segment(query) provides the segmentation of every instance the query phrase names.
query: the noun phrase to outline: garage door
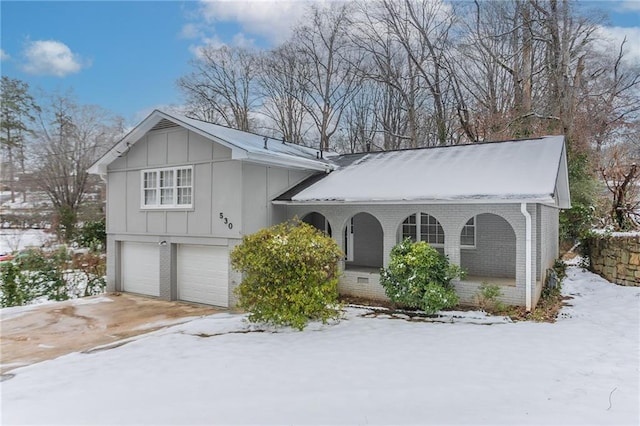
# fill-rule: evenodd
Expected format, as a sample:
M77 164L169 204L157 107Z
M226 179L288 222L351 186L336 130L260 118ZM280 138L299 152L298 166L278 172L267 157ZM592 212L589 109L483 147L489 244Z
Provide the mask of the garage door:
M153 296L159 296L159 254L158 245L153 243L123 242L121 245L121 266L123 291Z
M193 245L178 245L177 252L177 297L181 300L224 307L228 307L228 251L227 247Z

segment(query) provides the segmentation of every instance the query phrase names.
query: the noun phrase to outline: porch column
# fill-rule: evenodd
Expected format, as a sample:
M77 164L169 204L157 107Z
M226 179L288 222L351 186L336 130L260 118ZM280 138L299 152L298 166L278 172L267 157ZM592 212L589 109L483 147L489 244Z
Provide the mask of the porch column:
M397 230L392 228L386 224L384 224L383 229L383 267L386 268L389 266L390 258L390 253L393 248L397 243Z
M450 263L453 264L460 265L461 260L460 257L460 233L450 227L447 228L449 229L445 229L445 236L444 253L448 258Z
M332 237L336 242L340 250L344 250L344 230L341 225L343 221L339 216L326 214L325 217L329 222L332 228ZM345 267L345 262L344 257L338 262L338 267L340 272L344 271Z

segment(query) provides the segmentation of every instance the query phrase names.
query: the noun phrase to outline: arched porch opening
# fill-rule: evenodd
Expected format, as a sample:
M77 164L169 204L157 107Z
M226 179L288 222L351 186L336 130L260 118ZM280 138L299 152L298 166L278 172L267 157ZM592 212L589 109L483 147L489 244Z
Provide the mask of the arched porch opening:
M460 265L467 274L464 281L515 286L516 282L516 255L517 249L515 232L507 220L497 214L483 213L470 218L463 227L460 236Z
M311 212L304 216L301 220L305 223L309 224L320 230L324 232L329 236L332 236L332 230L329 222L325 216L320 213L316 212Z
M344 229L344 245L343 250L345 254L345 270L376 270L376 273L383 265L383 230L379 221L371 214L362 212L354 215L348 220Z

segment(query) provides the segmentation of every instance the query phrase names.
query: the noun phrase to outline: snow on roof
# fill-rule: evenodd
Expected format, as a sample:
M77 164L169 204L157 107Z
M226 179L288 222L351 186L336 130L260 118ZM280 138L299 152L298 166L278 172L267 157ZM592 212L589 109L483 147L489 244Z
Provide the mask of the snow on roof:
M319 150L304 146L290 143L284 143L280 140L259 135L191 118L172 113L173 118L225 141L237 147L251 152L258 153L283 154L301 157L313 160L318 160ZM265 150L265 137L267 140L266 144L267 148Z
M316 149L294 144L252 133L242 131L223 126L194 119L179 114L155 110L119 142L89 168L90 173L104 174L108 165L146 134L162 121L166 120L188 129L232 149L232 159L245 159L250 161L310 170L325 171L334 167L328 159L338 154L327 152L321 153Z
M504 201L538 202L569 207L569 198L563 136L549 136L535 139L371 153L341 156L336 163L346 164L323 179L293 194L288 194L290 202L399 202L422 201L432 202L453 201L461 202ZM556 190L564 193L556 195Z

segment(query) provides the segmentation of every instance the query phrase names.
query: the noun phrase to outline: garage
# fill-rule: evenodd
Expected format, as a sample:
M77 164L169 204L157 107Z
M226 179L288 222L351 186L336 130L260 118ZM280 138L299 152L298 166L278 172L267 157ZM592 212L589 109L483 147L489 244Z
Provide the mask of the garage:
M152 296L159 296L159 254L158 245L153 243L127 242L122 242L120 257L121 261L122 291Z
M228 307L228 248L223 246L183 245L177 245L177 296L179 300L194 302L223 307Z

